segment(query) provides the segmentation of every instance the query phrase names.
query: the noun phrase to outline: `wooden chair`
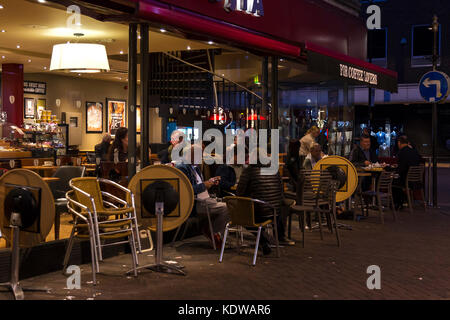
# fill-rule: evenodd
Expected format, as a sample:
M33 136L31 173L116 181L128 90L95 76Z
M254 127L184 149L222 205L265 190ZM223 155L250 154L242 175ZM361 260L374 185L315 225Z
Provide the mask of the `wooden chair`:
M388 203L392 210L394 221L396 220L396 214L392 190L393 176L395 175L391 172L383 171L380 175L377 183L375 191L367 191L362 193L369 198L375 197L377 202L378 210L381 223L384 224L384 218L382 200L386 199ZM369 212L368 203L367 204L366 211Z
M414 190L420 190L423 202L424 208L426 211L426 203L424 193L424 187L425 189L424 180L424 165L418 166L411 166L409 167L406 179L405 188L406 196L407 194L408 205L410 212L413 213L414 197Z
M244 197L230 196L232 197L226 197L222 200L226 202L231 220L226 227L220 255L219 262L223 262L223 256L227 238L230 231L242 232L239 227L248 228L253 228L257 229L257 235L252 264L255 267L262 229L272 225L275 234L274 236L276 244L277 256L280 257L277 227L277 216L276 209L268 203L260 200ZM256 203L267 206L273 209L273 218L260 223L255 222L254 204ZM251 232L256 232L254 231L248 230Z

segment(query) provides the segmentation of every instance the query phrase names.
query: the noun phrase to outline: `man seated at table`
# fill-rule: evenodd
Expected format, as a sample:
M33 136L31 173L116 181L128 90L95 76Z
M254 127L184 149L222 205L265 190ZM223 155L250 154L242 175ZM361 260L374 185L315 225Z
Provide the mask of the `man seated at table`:
M403 135L398 138L397 143L399 150L397 157L398 159L398 166L396 171L399 175L399 179L394 179L393 186L393 191L394 203L397 209L401 208L405 200L405 194L403 189L405 185L408 172L410 166L416 166L420 165L421 161L421 157L417 151L411 146L407 136Z
M306 170L313 170L314 167L316 163L322 159L322 150L321 146L317 143L315 143L310 147L310 152L306 157L303 163L303 169Z
M371 141L370 136L364 135L360 139L360 145L355 147L351 152L349 160L357 167L364 167L368 166L373 163L376 163L378 160L375 150L371 149Z
M204 235L211 241L215 241L217 247L221 247L222 237L224 233L226 225L230 219L229 218L227 207L224 202L219 202L209 196L208 189L220 183L220 177L213 177L206 181L203 180L203 176L198 165L193 165L194 161L194 156L196 148L199 148L201 153L201 148L195 145L186 147L187 151L190 150L190 160L188 152L185 151L186 159L183 159L183 163L177 164L176 167L186 175L193 187L194 193L197 199L201 201L201 204L197 202L194 209L196 213L206 216L206 206L208 207L212 222L214 235L214 239L211 239L207 218L201 222L202 227L201 229Z
M352 151L349 160L357 167L365 167L377 162L378 160L375 150L371 149L371 138L367 135L363 135L360 139L360 145L355 147ZM368 177L364 177L361 184L362 191L367 191L371 189L372 178Z
M248 197L267 202L277 209L277 229L280 245L295 245L295 242L285 236L285 225L287 221L286 217L281 215L283 206L285 206L282 181L279 172L273 175L266 175L261 173L261 169L270 165L251 164L243 171L238 184L236 194L237 196ZM269 219L273 219L273 209L267 206L256 203L255 206L255 223L263 222ZM263 249L263 254L267 255L271 252L269 235L266 232L262 232L260 241Z

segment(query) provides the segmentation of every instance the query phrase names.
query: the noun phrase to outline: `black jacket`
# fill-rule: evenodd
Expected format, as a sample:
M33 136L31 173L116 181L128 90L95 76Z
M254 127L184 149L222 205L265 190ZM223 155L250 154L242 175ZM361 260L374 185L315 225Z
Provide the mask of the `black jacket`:
M95 145L95 154L96 158L100 158L103 161L107 161L108 152L110 145L110 143L102 142L102 143Z
M397 171L400 177L399 178L400 183L403 185L406 181L407 174L410 166L417 166L421 164L421 157L417 151L417 150L407 146L407 147L402 148L398 153L397 158L398 156L398 166Z
M243 171L240 177L236 193L237 196L248 197L264 201L269 203L276 208L278 213L284 201L282 183L281 178L278 172L274 175L261 175L261 166L255 165L251 165ZM273 211L270 207L259 204L255 204L255 215L262 217L269 217L273 216Z
M364 163L365 161L369 161L375 164L378 160L375 150L369 149L369 152L370 156L368 160L360 146L356 146L352 151L350 155L349 159L355 166L360 167L365 167Z
M220 176L221 178L219 185L220 188L226 191L230 191L231 187L233 187L236 183L236 175L235 170L231 166L224 164L218 166L215 172L215 176Z

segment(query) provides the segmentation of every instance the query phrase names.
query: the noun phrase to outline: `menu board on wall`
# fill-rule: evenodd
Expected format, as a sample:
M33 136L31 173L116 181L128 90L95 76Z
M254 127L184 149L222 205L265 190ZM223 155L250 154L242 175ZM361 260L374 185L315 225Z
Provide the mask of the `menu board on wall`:
M112 99L106 98L107 110L107 119L108 131L111 135L115 135L118 128L126 126L126 101L124 100Z
M24 81L24 93L35 94L46 95L46 83L44 82Z

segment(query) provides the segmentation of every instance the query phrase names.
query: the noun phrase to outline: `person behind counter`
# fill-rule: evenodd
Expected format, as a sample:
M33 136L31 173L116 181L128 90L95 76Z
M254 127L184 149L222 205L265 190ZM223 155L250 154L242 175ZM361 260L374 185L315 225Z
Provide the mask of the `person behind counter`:
M317 138L320 134L320 129L316 126L312 126L307 132L305 136L304 137L300 139L301 147L300 145L300 150L299 152L300 156L306 157L310 152L310 150L311 146L315 143Z
M102 138L102 142L96 145L95 146L95 154L96 158L100 158L102 162L103 161L106 161L107 159L109 148L111 144L112 138L110 134L109 133L105 133Z

